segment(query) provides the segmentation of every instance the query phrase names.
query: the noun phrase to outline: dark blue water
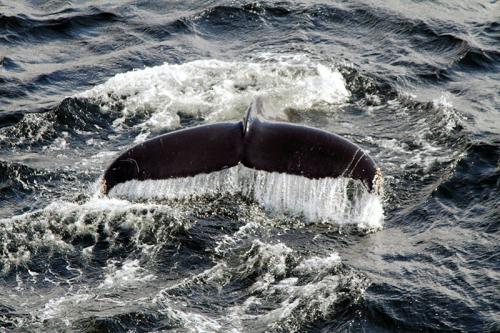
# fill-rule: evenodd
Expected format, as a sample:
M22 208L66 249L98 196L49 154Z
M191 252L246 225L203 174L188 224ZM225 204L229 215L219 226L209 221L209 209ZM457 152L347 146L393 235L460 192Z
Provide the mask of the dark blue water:
M273 1L126 1L87 2L47 1L0 1L0 324L1 330L20 332L57 331L102 332L335 332L500 332L500 161L500 5L495 1L311 1ZM345 207L334 200L320 209L333 217L327 221L306 218L318 205L298 215L272 208L273 193L285 193L274 175L261 184L270 196L256 201L238 193L219 192L210 180L194 188L210 194L188 198L140 200L98 197L98 179L119 152L145 139L175 129L224 120L240 120L255 95L265 96L274 118L333 131L357 143L377 161L385 177L384 195L374 201L358 198L363 205L353 216L334 214ZM303 189L286 193L290 203L300 203Z

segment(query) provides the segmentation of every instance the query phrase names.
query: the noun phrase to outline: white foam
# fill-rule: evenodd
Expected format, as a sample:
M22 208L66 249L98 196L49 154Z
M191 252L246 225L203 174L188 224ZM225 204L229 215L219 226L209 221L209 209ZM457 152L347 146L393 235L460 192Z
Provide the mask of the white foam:
M383 220L383 211L381 199L378 195L368 192L360 182L347 178L325 179L310 179L300 176L259 171L240 166L208 174L202 174L191 177L159 180L129 181L116 186L108 193L112 197L124 197L130 199L167 199L188 198L192 196L211 195L219 193L241 194L254 200L269 210L275 213L285 213L293 215L303 215L307 221L329 221L339 224L357 224L362 227L373 229L381 228Z
M68 319L69 309L81 307L81 303L86 303L93 299L96 296L91 294L87 293L80 294L78 293L71 295L67 295L51 299L48 300L48 301L38 315L41 321L49 320L53 318L62 318L66 326L70 326L70 320Z
M295 266L295 271L303 273L310 273L317 274L318 270L323 271L330 270L334 268L339 266L341 262L341 258L337 253L333 252L329 256L325 257L313 257L303 260L296 268Z
M345 102L350 96L342 76L334 66L314 61L304 55L269 55L255 61L244 61L200 60L179 64L166 64L159 66L146 68L116 75L106 82L78 95L95 100L103 105L103 109L118 108L124 117L114 122L114 127L120 127L125 118L138 115L145 116L146 120L138 126L147 129L166 129L180 127L179 113L201 116L210 121L216 121L241 118L245 110L255 96L259 95L267 97L278 112L288 108L307 109L318 103L336 104Z
M171 318L176 321L180 321L179 326L182 326L181 331L185 332L194 333L217 332L222 332L222 325L216 320L205 315L184 309L180 309L185 307L167 298L165 298L160 302L162 309L158 311L169 318ZM224 332L236 332L233 330L224 330Z
M85 236L91 236L97 239L100 225L104 227L102 233L111 239L117 235L120 230L131 229L136 231L134 238L137 247L147 255L151 245L143 243L141 239L144 232L156 225L156 213L168 219L169 223L163 223L157 237L161 237L181 226L188 227L191 221L185 218L187 207L177 207L159 204L141 203L134 203L124 200L94 197L82 204L72 202L56 201L42 209L8 218L0 219L0 232L9 242L0 242L0 274L6 274L14 267L25 266L37 252L41 248L57 253L68 253L76 250L71 240L65 239L62 235ZM137 267L138 263L132 262L116 268L116 277L112 266L108 267L109 283L123 284L127 281L118 279L137 280L155 278ZM93 247L90 246L82 250L82 257L91 259ZM8 244L12 241L18 245L12 250Z
M341 265L340 256L334 252L325 257L315 256L298 260L298 265L295 261L297 257L295 252L283 244L267 244L256 240L251 249L257 248L253 255L247 258L244 264L245 269L238 268L236 272L263 272L249 289L253 293L243 304L232 307L230 313L230 318L251 321L264 328L278 328L288 332L292 327L296 329L296 319L302 320L307 317L314 318L327 316L341 299L347 295L341 290L349 290L350 297L356 298L362 295L368 285L362 276L351 272L340 271ZM255 314L254 308L260 306L270 298L276 303L271 310L261 314ZM287 267L291 276L286 276ZM255 262L261 264L256 266Z
M145 283L154 280L156 277L152 274L148 273L140 264L138 258L133 260L127 260L122 263L112 260L108 263L105 269L106 272L104 280L97 288L115 288L130 285L136 285L140 283Z
M359 274L342 268L340 256L335 252L325 256L303 257L285 244L280 242L269 243L255 239L249 244L241 241L249 231L245 225L238 233L233 234L232 246L224 257L229 257L197 275L187 277L181 281L160 291L153 301L160 307L172 308L171 304L182 292L196 293L208 290L220 290L231 281L244 279L249 276L255 281L248 286L246 296L236 302L224 315L213 319L223 331L233 330L243 331L249 321L253 330L260 331L293 331L298 330L297 320L303 322L305 318L315 319L328 316L339 303L347 297L356 302L369 285L369 281Z
M460 124L463 120L461 116L457 113L452 104L449 100L449 96L443 94L438 98L432 101L434 108L442 112L442 118L439 124L444 127L449 133Z

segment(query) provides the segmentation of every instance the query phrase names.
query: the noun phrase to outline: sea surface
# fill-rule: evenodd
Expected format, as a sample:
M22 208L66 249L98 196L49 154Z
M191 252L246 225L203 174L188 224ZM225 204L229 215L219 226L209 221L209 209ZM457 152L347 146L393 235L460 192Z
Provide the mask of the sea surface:
M231 1L78 1L0 0L0 332L500 332L500 3L485 0ZM385 178L381 196L352 189L346 179L308 180L301 177L259 172L238 167L218 173L160 183L125 184L106 197L99 194L99 180L108 164L124 150L147 139L177 129L221 121L240 121L255 95L265 97L267 117L336 132L359 145L377 161Z

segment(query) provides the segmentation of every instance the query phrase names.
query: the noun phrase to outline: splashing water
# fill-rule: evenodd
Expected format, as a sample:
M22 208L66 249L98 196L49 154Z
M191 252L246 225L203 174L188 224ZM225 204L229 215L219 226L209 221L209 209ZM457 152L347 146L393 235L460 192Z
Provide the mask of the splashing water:
M206 60L198 60L182 64L166 64L134 71L117 75L106 82L78 95L104 104L104 110L118 107L124 116L114 122L115 126L119 126L126 118L138 115L146 116L147 120L139 126L148 129L169 129L179 127L179 113L207 117L209 121L239 118L252 99L257 95L274 97L274 104L281 110L289 108L307 109L319 102L335 104L345 102L350 96L342 76L336 69L313 61L303 55L283 56L261 62L224 61L214 59Z
M383 209L380 197L367 191L361 182L347 178L327 179L311 179L301 176L254 170L240 165L220 171L183 178L139 181L134 180L119 184L110 191L110 196L133 199L174 199L205 195L214 195L218 193L241 194L256 201L268 209L276 213L288 213L292 215L302 215L309 221L328 221L338 224L357 224L361 227L375 230L382 228L383 218Z

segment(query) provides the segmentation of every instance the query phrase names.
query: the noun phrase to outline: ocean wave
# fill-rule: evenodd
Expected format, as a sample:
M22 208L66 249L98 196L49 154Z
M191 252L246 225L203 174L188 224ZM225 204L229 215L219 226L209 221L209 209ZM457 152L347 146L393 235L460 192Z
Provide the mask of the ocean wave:
M215 293L231 296L231 290L244 288L246 292L244 296L232 301L233 305L218 316L212 316L211 321L228 330L240 331L245 327L258 331L300 331L305 323L332 316L340 311L339 307L345 302L356 304L370 283L365 277L344 267L338 254L334 253L324 257L316 256L303 257L295 255L295 251L284 244L278 242L270 243L257 240L242 242L248 232L252 233L263 227L246 225L237 233L224 240L224 244L231 244L224 248L225 257L214 266L194 276L185 279L160 291L153 301L161 308L169 306L188 292L193 297L209 297Z
M96 8L92 8L86 13L80 13L70 10L63 14L60 12L55 15L50 15L58 17L37 18L23 14L13 15L8 15L0 14L0 28L7 32L6 36L2 37L0 40L3 44L22 43L28 42L35 43L40 43L44 41L58 39L71 39L73 34L78 34L79 30L83 30L87 31L90 27L109 23L119 19L117 15L110 12L102 11Z

